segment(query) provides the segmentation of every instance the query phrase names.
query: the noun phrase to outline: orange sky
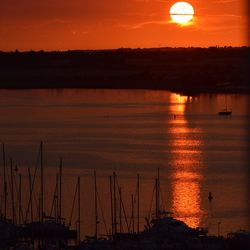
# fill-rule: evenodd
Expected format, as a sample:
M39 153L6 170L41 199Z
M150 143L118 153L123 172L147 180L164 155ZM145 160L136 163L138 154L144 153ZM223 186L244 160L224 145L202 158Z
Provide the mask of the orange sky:
M188 0L194 6L196 14L194 24L187 27L181 27L175 24L169 23L169 10L172 4L176 2L172 0L0 0L0 50L41 50L98 49L129 47L150 47L169 46L174 47L185 46L222 46L226 45L239 46L245 45L246 28L247 18L245 11L245 0Z

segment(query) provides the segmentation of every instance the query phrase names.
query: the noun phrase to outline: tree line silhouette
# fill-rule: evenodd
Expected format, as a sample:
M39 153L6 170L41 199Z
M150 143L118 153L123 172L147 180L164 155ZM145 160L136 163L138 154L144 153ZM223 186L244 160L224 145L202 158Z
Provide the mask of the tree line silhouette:
M33 88L94 88L137 89L159 89L185 92L249 92L248 79L247 59L250 50L249 47L220 47L198 48L189 47L191 48L164 48L142 49L133 49L125 48L110 50L58 51L35 51L19 52L18 50L11 52L0 52L0 88L16 89Z

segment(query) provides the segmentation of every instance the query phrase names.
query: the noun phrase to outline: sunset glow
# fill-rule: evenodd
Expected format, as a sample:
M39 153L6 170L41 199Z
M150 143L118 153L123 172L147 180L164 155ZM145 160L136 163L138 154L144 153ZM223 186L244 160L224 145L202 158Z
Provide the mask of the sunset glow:
M246 44L247 24L247 18L244 0L234 1L222 1L218 0L204 1L187 0L194 9L195 19L192 19L193 15L185 6L178 9L170 15L170 9L178 1L165 1L107 0L98 1L94 0L80 0L28 1L12 0L2 2L1 6L0 29L0 50L53 50L86 49L136 48L163 47L183 47L194 46L198 47L219 46L242 46ZM185 26L182 30L179 26Z

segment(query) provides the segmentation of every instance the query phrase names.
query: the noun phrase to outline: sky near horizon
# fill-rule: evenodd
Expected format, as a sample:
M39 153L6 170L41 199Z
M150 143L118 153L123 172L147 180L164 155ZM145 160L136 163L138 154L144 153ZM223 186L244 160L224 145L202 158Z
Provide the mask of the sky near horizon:
M180 47L197 46L201 47L214 46L241 46L246 45L247 21L247 14L244 0L186 0L194 6L195 13L195 17L192 24L187 26L181 26L170 22L169 9L177 1L169 0L0 0L0 50L8 51L17 49L22 50L57 50L80 49L105 49L127 47L135 48L140 47Z

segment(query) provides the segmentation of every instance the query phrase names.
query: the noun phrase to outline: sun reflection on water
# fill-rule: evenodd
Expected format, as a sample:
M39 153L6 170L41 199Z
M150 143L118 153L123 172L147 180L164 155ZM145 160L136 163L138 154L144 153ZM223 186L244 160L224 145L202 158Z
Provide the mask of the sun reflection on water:
M203 178L201 173L202 163L202 154L201 150L202 142L198 136L192 139L187 136L191 133L202 133L196 128L191 128L188 126L188 122L185 116L185 110L187 102L192 102L192 98L188 98L187 96L182 96L175 94L171 94L170 100L173 105L170 105L170 111L174 116L170 123L171 124L170 133L173 144L171 151L172 153L171 163L172 169L172 201L171 208L176 218L182 220L190 226L195 228L196 227L202 226L202 217L203 213L201 205L201 183Z

